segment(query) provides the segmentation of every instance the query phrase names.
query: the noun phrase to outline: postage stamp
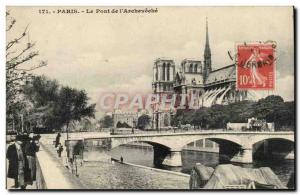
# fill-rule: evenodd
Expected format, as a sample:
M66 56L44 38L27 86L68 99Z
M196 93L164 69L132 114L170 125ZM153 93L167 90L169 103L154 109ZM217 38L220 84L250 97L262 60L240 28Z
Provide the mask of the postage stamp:
M275 44L269 43L261 43L247 44L246 43L237 45L237 89L253 89L270 90L274 90L275 86Z

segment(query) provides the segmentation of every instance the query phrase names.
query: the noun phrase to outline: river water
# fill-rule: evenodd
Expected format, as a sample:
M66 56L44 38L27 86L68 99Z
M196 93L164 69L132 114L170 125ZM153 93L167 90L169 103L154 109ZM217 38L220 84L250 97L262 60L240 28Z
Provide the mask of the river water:
M81 167L79 169L80 178L91 188L96 189L174 189L188 189L188 178L180 176L167 174L120 164L116 164L112 165L108 163L94 162L87 162ZM222 163L228 163L222 159L219 159L219 154L204 152L187 150L183 150L182 155L182 159L183 167L169 167L167 166L155 167L156 168L168 170L190 174L191 169L195 164L199 162L207 166L216 167L222 160ZM123 145L112 150L112 157L118 159L122 156L125 162L129 162L134 164L143 165L149 167L154 167L153 158L153 152L152 147ZM283 183L285 185L286 185L291 174L294 170L294 160L286 160L282 161L274 161L270 162L266 161L256 161L252 164L235 164L245 167L251 167L255 168L267 166L271 168Z

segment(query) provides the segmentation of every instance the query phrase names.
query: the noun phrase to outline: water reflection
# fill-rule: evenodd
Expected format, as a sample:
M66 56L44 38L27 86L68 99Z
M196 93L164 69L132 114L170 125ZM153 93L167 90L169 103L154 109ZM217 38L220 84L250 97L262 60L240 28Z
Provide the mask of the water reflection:
M157 168L181 172L189 174L192 168L195 164L199 162L207 166L214 167L221 163L231 163L225 158L221 157L216 153L212 153L196 151L187 150L183 150L182 155L182 161L183 167L171 167L165 166L155 167ZM112 157L118 159L119 159L121 155L124 159L124 161L130 162L130 163L142 165L150 167L154 167L153 160L153 151L151 147L122 145L121 147L115 148L112 152ZM245 164L233 163L240 166L256 168L261 167L270 167L285 185L286 185L291 174L294 170L294 160L284 160L280 161L256 161L252 164Z

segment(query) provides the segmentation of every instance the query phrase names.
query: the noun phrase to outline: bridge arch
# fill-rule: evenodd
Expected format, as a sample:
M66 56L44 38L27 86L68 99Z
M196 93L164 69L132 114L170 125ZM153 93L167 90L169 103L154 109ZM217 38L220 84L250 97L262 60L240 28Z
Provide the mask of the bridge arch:
M173 143L168 140L157 138L149 137L145 136L147 137L132 137L116 138L112 138L112 144L111 149L112 149L121 145L127 144L135 142L147 143L153 146L162 147L160 148L165 148L169 149L174 148L173 145Z
M181 147L179 148L182 148L188 144L196 141L205 139L213 141L219 144L226 143L234 145L237 147L242 147L244 144L242 140L237 138L238 137L233 136L229 136L225 134L223 135L210 135L202 136L204 135L196 136L189 136L185 139L183 139L180 141Z
M275 137L277 138L272 138L260 139L262 140L256 142L252 144L253 152L253 159L269 160L276 159L278 160L283 159L293 159L294 151L294 141L293 139L283 138L279 138Z
M110 149L112 150L122 145L133 143L146 143L152 146L153 148L153 164L156 166L161 166L168 155L170 155L172 150L169 146L165 145L162 143L157 142L153 141L145 140L139 140L137 141L132 141L121 143L117 145L113 145L115 146ZM181 162L181 159L180 160Z
M294 142L294 137L288 136L284 137L272 136L269 136L265 137L259 137L255 139L252 140L252 146L253 146L258 143L263 141L270 140L283 140L287 141Z
M161 143L153 141L143 140L140 140L136 141L130 141L122 143L120 143L116 145L114 144L111 149L111 150L123 145L134 143L145 143L151 145L153 147L157 147L165 149L170 149L170 147Z
M241 147L243 146L239 143L231 140L220 138L210 137L206 137L208 138L193 139L193 140L188 142L187 144L186 142L184 146L196 141L203 140L209 140L216 143L220 145L220 144L225 143L225 142L229 144L236 145L237 147Z
M231 139L227 139L216 136L211 136L213 137L207 137L198 139L194 139L190 142L186 144L186 145L193 142L201 140L209 140L218 144L219 148L219 157L221 161L223 161L225 160L226 162L234 157L236 153L238 153L243 147L239 140Z

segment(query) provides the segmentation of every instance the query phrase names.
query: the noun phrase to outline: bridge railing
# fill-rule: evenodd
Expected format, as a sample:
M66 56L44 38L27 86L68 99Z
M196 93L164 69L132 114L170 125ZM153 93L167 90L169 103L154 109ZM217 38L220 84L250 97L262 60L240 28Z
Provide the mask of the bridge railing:
M244 133L251 132L273 132L275 131L265 130L253 130L255 129L248 130L250 129L244 130L240 130L222 129L171 129L153 130L147 130L133 129L135 130L129 129L121 129L123 130L117 129L115 129L110 131L110 135L121 135L140 134L157 134L176 133L180 133L205 132L246 132Z
M209 129L211 130L205 129L171 129L153 130L143 130L137 129L131 130L133 129L123 130L125 129L121 130L115 129L110 132L111 135L120 135L137 134L150 134L159 133L163 134L168 133L180 133L193 132L197 132L214 131L227 131L224 129Z

